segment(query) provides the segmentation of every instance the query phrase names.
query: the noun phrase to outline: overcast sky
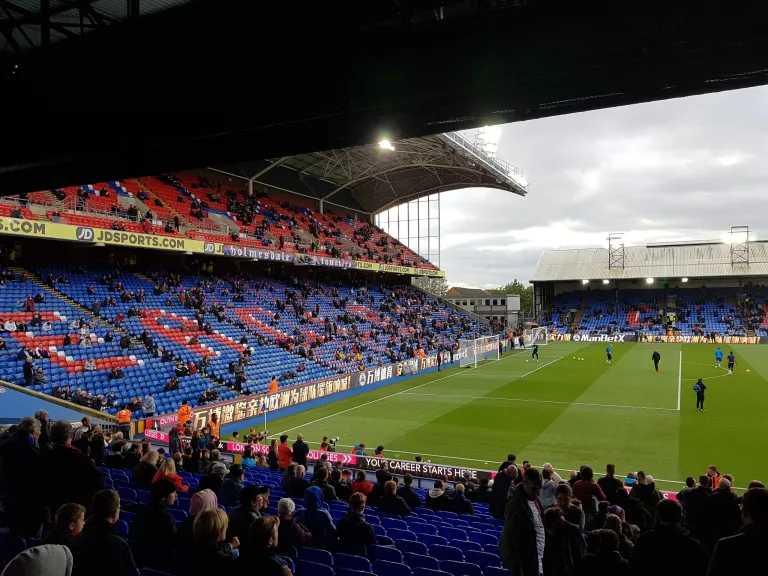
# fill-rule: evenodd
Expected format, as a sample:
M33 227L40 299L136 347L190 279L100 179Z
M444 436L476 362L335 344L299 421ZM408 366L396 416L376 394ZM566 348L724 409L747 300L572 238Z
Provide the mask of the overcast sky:
M511 124L503 126L497 156L523 169L531 190L526 198L492 189L471 189L444 193L441 198L441 264L450 284L472 287L496 287L516 279L527 282L543 249L582 246L606 246L609 232L624 232L627 246L663 240L694 240L719 238L734 225L749 225L754 235L767 237L768 200L768 86Z

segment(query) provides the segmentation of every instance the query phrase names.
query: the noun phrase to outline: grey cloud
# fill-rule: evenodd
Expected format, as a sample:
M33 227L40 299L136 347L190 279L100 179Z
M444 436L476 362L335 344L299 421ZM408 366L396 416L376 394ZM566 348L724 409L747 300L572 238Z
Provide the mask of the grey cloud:
M768 210L768 163L763 159L768 129L768 87L764 87L504 125L497 156L523 168L532 190L526 199L498 191L459 191L442 194L442 239L450 247L442 249L441 264L450 282L471 286L501 285L515 278L527 280L541 253L548 246L568 246L568 233L556 224L568 221L581 232L591 232L597 239L615 230L630 233L646 230L659 230L659 238L715 239L734 225L750 224L755 236L762 236L762 217ZM517 242L508 234L523 234L531 228L559 231L561 237L538 238L539 245L518 250L478 250L483 246L506 246ZM491 238L461 240L465 234L489 234ZM599 188L586 186L578 174L588 175L591 184L599 183Z

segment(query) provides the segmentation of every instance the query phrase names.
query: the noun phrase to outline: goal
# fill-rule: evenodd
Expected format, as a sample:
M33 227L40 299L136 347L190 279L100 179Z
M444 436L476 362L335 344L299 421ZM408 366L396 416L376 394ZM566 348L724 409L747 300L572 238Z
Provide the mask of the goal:
M499 335L493 335L469 340L459 339L459 355L461 367L477 367L479 362L497 360L499 359Z
M527 330L524 336L524 341L526 346L530 346L534 344L538 344L540 346L548 344L548 331L546 327L536 327Z

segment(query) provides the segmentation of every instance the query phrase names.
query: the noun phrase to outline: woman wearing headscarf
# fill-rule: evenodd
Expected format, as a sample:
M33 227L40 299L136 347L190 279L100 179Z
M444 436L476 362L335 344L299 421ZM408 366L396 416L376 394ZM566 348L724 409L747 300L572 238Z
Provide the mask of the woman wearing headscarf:
M217 495L211 489L205 489L192 496L188 516L180 524L178 528L178 533L179 553L185 555L192 553L195 549L193 529L194 520L201 511L217 509L218 505Z

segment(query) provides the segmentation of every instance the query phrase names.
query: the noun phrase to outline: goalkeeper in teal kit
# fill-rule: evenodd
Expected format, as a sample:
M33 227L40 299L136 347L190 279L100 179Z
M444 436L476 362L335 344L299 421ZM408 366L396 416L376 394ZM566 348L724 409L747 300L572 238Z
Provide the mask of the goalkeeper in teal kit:
M538 362L539 360L539 355L538 351L539 347L538 344L534 343L532 347L532 361Z

